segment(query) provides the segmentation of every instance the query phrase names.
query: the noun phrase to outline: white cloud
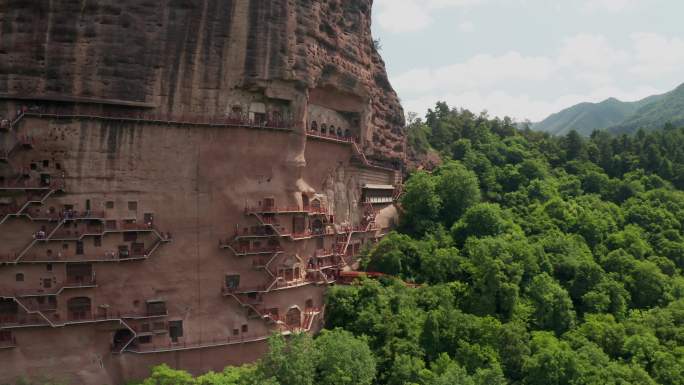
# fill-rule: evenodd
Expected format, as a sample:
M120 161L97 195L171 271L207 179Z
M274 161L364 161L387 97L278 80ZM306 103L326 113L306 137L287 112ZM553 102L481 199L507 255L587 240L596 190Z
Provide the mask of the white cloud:
M684 40L680 38L670 38L653 33L636 33L631 36L635 50L635 62L630 70L633 74L649 78L661 76L668 73L677 72L681 73L684 66Z
M374 0L374 7L375 20L382 30L393 33L415 32L426 28L432 24L434 15L442 10L450 8L458 8L465 9L486 3L496 4L498 6L504 5L520 7L538 7L542 5L549 6L557 12L564 12L572 10L579 10L585 13L617 13L637 10L641 8L654 6L653 0L555 0L548 3L542 0Z
M394 33L413 32L421 30L427 27L432 23L433 17L433 13L445 8L467 7L482 3L487 0L376 0L374 5L378 24L384 30Z
M381 28L394 33L418 31L428 26L431 21L431 17L425 8L421 7L417 2L410 0L394 0L390 6L388 1L378 1L379 9L377 19Z
M458 26L459 30L463 32L472 32L474 29L474 25L472 22L468 21L463 21L465 22L461 22Z
M509 116L519 120L523 120L528 117L533 119L537 114L535 111L552 109L553 104L540 100L533 100L529 95L525 94L513 95L507 92L500 90L485 92L477 90L460 92L448 92L437 95L436 99L432 96L425 96L413 99L403 100L403 104L406 111L425 111L429 108L433 108L436 101L446 101L451 107L465 108L477 113L487 110L491 115L504 116Z
M669 91L651 86L653 79L665 73L676 73L684 67L684 39L677 37L668 37L652 33L639 33L631 36L624 42L625 48L616 48L616 43L600 35L580 34L563 40L557 53L552 56L527 56L515 51L500 55L479 54L457 63L432 68L428 67L414 69L392 77L392 83L401 96L406 110L422 113L434 105L435 101L443 100L454 106L464 107L476 112L486 109L492 114L500 116L507 115L521 120L528 118L534 121L540 120L552 113L581 102L599 102L612 96L625 101L637 100L647 96Z
M580 34L565 39L559 53L557 60L560 66L578 66L591 69L597 69L602 70L614 68L615 66L625 64L629 59L628 53L623 50L613 48L607 38L601 35Z
M647 87L638 87L634 89L624 89L612 87L604 87L585 94L569 94L561 95L551 100L547 100L524 93L517 93L500 90L487 91L475 90L460 92L448 92L432 95L424 95L416 98L404 99L402 103L406 111L425 111L429 108L434 108L434 104L438 101L446 101L450 106L468 109L476 113L486 110L493 116L508 116L519 121L527 119L534 121L541 121L550 114L582 102L600 102L612 96L624 101L632 101L661 92L655 88Z
M555 65L552 60L544 57L526 57L517 52L510 52L503 55L495 56L485 54L477 55L464 62L432 69L426 68L412 70L393 78L393 84L400 89L409 89L415 92L426 92L437 89L455 89L487 87L506 81L544 81L554 72Z
M604 11L611 12L620 12L633 9L640 3L646 2L642 0L587 0L582 7L582 9L588 12Z

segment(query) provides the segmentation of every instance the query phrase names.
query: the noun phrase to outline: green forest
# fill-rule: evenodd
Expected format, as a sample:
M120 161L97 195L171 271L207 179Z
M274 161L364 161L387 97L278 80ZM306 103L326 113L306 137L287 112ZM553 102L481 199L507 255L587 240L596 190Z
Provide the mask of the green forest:
M517 128L511 119L499 119L438 103L424 118L409 122L409 143L415 153L438 152L444 163L431 172L415 171L405 183L400 227L362 255L362 268L396 277L361 281L354 285L331 287L326 302L326 330L318 336L271 337L269 353L259 362L195 378L165 366L156 367L143 385L192 384L350 385L355 384L497 385L510 384L684 385L684 174L684 129L667 125L660 130L617 136L599 130L586 138L573 131L562 137Z

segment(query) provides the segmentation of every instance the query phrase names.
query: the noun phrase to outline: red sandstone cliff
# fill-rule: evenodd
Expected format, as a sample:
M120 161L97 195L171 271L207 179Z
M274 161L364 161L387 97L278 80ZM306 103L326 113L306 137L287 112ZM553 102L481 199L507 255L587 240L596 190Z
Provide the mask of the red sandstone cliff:
M260 91L271 97L291 101L294 120L306 122L295 102L308 97L312 103L359 114L364 152L377 159L400 160L404 157L403 111L388 81L382 59L374 48L370 29L372 0L336 0L324 1L302 0L97 0L1 0L0 5L0 95L7 98L21 97L126 102L151 107L158 112L222 114L230 112L235 90Z
M150 366L164 362L197 373L258 359L271 332L316 331L323 325L325 289L339 278L340 271L353 269L359 250L378 241L396 219L395 203L401 180L400 168L404 159L403 115L370 35L370 0L339 1L277 0L0 0L0 118L0 144L0 383L15 381L20 375L47 376L72 384L119 383L145 376Z

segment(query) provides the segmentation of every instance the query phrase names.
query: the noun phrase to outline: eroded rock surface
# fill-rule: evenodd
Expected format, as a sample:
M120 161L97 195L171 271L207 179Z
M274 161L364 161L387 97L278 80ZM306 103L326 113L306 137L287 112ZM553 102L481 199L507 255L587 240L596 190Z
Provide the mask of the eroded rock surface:
M235 104L249 104L253 91L271 98L289 101L287 114L300 114L295 119L307 124L306 109L298 108L299 96L304 96L312 104L347 113L358 123L364 151L377 160L401 160L404 156L403 112L396 95L389 84L382 59L374 47L370 29L372 0L333 0L329 1L291 0L62 0L49 1L2 0L0 4L0 94L10 96L89 99L150 104L158 112L217 114L229 113ZM245 92L236 96L236 90Z
M273 0L0 0L0 373L0 383L15 383L20 376L43 377L70 384L121 383L147 376L151 366L165 363L197 374L259 359L270 333L315 332L323 326L325 289L338 280L340 271L354 269L359 252L381 238L397 220L395 204L405 158L403 113L370 35L371 0L331 1Z

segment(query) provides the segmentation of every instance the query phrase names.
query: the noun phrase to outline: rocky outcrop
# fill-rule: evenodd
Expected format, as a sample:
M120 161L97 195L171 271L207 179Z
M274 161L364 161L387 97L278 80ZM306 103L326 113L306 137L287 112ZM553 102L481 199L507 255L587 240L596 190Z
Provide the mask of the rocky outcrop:
M9 98L49 99L107 103L153 109L157 112L216 114L230 113L237 91L257 92L275 99L290 101L292 120L306 124L306 108L297 108L298 99L359 115L362 146L367 155L378 160L398 161L404 159L403 111L387 78L383 61L374 46L370 30L372 0L201 0L66 0L44 1L0 0L0 95Z

